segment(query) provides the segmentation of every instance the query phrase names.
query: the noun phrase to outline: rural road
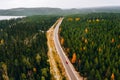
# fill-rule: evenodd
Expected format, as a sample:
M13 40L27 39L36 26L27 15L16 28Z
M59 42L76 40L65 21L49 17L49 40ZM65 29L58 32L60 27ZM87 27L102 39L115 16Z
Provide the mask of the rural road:
M58 35L59 26L61 25L63 18L60 18L58 21L58 22L55 27L53 37L54 42L56 50L59 55L64 67L66 72L69 79L70 80L84 80L82 79L84 78L79 75L78 74L75 70L73 66L66 55L65 54L62 48L61 47Z

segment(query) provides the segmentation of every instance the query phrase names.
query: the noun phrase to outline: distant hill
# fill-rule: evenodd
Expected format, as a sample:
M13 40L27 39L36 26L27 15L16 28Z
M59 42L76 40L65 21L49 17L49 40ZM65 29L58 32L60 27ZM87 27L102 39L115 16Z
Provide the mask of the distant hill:
M0 15L10 15L13 16L11 15L16 16L24 16L39 15L63 15L72 14L87 13L94 13L92 12L97 13L101 12L112 13L120 13L120 6L116 7L105 7L91 8L87 8L77 9L75 8L71 9L67 9L53 8L17 8L2 10L0 10Z
M14 9L0 10L0 15L12 15L23 16L36 15L48 15L55 14L61 12L61 9L57 8L14 8Z

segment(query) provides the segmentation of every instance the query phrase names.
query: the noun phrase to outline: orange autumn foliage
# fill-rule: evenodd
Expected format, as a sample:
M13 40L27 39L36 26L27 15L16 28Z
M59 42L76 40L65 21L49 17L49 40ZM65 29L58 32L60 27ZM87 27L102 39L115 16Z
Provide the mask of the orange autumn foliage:
M76 53L73 53L73 54L71 62L74 63L76 62Z
M64 43L64 38L61 38L61 45L65 44Z
M115 80L114 72L113 74L112 72L111 79L111 80Z
M115 39L113 37L111 41L113 44L115 41Z

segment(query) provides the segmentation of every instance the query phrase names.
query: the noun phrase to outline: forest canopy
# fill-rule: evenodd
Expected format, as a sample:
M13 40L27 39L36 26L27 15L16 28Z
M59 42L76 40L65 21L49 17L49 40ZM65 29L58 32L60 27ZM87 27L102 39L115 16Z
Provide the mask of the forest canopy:
M63 43L62 46L64 49L67 55L77 71L80 72L80 75L88 79L89 80L120 80L120 40L120 14L118 13L90 13L92 14L88 14L80 15L81 14L76 15L72 15L65 17L62 24L60 28L60 35L64 41L64 45Z
M32 16L28 17L8 20L4 20L0 21L0 80L38 80L50 80L50 66L48 60L47 53L48 49L47 47L46 32L54 23L57 19L59 17L55 16Z

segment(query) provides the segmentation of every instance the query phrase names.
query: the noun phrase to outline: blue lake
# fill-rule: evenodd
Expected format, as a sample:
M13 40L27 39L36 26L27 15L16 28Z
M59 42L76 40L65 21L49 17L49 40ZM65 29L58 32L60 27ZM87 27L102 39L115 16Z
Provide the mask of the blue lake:
M22 18L26 16L0 16L0 20L7 20L15 18Z

